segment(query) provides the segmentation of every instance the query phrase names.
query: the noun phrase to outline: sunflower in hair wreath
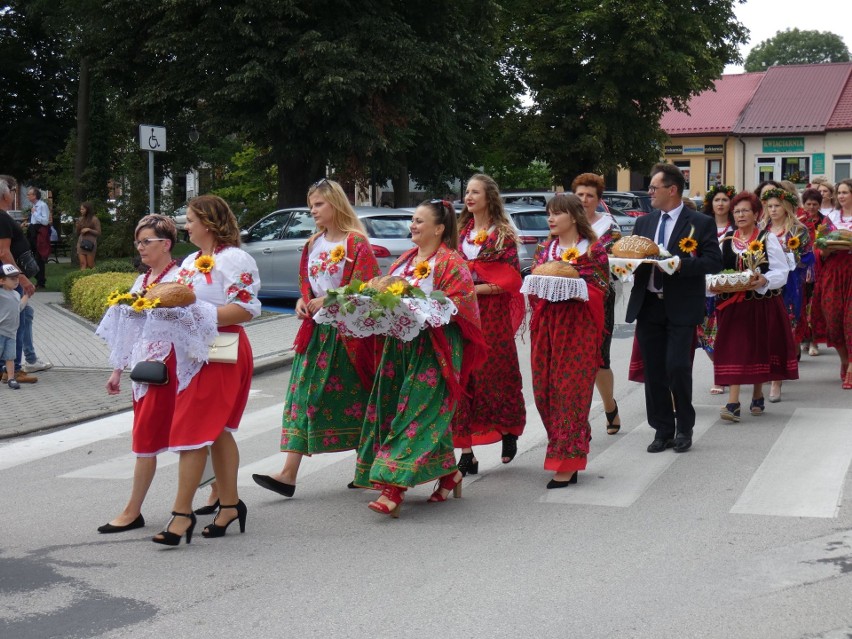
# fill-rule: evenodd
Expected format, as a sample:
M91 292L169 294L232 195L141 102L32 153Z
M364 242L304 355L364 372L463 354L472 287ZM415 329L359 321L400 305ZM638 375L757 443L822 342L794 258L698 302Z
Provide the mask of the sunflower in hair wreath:
M698 243L694 236L695 228L693 224L691 227L690 233L687 237L680 239L678 246L681 251L692 256L697 251Z

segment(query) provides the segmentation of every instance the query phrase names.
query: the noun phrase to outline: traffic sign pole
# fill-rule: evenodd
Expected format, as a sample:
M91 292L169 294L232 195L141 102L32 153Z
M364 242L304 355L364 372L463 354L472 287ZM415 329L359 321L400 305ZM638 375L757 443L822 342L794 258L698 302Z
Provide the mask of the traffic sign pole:
M148 154L149 187L149 214L155 214L154 180L154 151L149 151Z
M154 152L165 152L167 148L166 131L165 127L161 127L143 124L139 126L139 139L140 149L148 152L149 180L149 214L155 214L154 177Z

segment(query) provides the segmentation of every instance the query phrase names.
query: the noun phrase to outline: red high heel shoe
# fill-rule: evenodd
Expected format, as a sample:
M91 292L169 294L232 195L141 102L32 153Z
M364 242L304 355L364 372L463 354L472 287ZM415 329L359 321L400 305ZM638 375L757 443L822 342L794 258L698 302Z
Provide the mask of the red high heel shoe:
M368 504L369 508L379 513L389 515L393 518L398 518L404 496L405 489L395 486L385 486L381 494L385 499L393 505L392 507L385 503L377 501L372 501Z
M852 370L847 370L842 385L842 389L847 390L852 390Z
M431 503L442 502L446 501L448 495L444 496L440 491L445 490L449 491L452 490L454 498L460 498L462 491L462 485L463 476L460 471L456 471L440 478L432 495L426 500Z

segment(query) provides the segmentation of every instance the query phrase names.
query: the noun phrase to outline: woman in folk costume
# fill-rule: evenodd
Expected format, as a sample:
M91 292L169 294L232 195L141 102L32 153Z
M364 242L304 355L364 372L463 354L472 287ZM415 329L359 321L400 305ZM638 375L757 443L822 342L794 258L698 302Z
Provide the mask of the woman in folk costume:
M245 530L247 507L238 497L237 480L239 453L233 433L238 429L248 398L253 370L253 355L247 335L241 325L260 314L261 305L257 296L260 288L258 269L253 258L240 248L240 233L236 218L225 201L218 196L204 195L193 199L188 203L186 228L189 238L200 250L186 257L179 272L177 281L192 288L198 300L214 305L220 334L237 336L236 361L211 361L204 364L186 388L178 394L169 439L169 449L179 453L178 488L171 519L166 528L152 539L155 543L177 546L184 533L189 544L196 521L192 508L192 500L203 474L209 445L220 503L212 523L204 528L201 535L212 538L224 536L231 523L238 520L241 533Z
M519 292L521 283L516 234L505 211L496 182L487 175L476 174L468 182L465 195L465 205L459 217L460 236L459 251L466 259L474 280L483 336L489 346L486 363L471 374L466 394L461 397L453 423L454 444L463 451L458 465L463 475L478 473L478 462L473 452L472 446L502 442L502 463L510 463L517 453L517 439L522 433L526 422L525 408L515 335L522 321L525 309L523 296Z
M312 318L321 309L328 290L344 286L354 279L366 281L381 273L361 222L338 183L325 179L310 187L307 200L319 232L309 239L302 253L300 268L300 286L302 295L296 304L296 313L303 320L294 345L296 353L284 406L280 451L287 453L283 468L275 475L254 474L253 479L258 485L289 498L294 494L299 466L304 455L355 449L359 442L366 404L372 387L374 347L372 338L358 339L341 335L335 326L315 323Z
M802 352L807 348L809 356L819 356L818 340L814 332L814 310L813 301L815 286L819 276L821 264L820 260L816 259L816 250L812 254L814 258L806 270L802 297L803 317L803 329L801 345ZM811 245L814 245L818 228L824 224L828 218L820 209L823 201L823 196L817 188L809 188L804 190L801 197L804 215L800 219L807 229Z
M616 293L611 276L604 303L605 319L601 348L601 365L596 375L595 384L601 399L607 424L607 434L614 435L620 431L621 425L617 403L614 396L614 375L612 371L610 354L612 337L615 323L615 311ZM602 176L592 173L585 173L575 177L570 188L580 200L592 229L607 253L611 252L612 245L622 237L620 227L611 215L597 211L605 188L605 183Z
M535 402L548 434L548 443L544 467L555 473L546 488L560 488L576 483L578 472L586 468L591 432L588 420L596 377L601 361L600 347L604 331L604 300L609 283L608 256L589 223L579 198L572 194L559 194L547 204L550 237L537 254L535 264L540 265L550 261L563 261L573 265L587 290L587 301L580 298L552 302L530 295L533 312L531 327L531 361Z
M842 389L852 391L852 359L849 354L852 347L852 249L837 244L820 249L821 261L822 265L814 296L814 303L818 310L817 333L825 335L828 346L836 348L841 360ZM834 231L848 234L852 229L852 179L846 179L839 182L836 187L836 193L838 208L828 213L828 222L824 232Z
M449 202L433 199L418 206L412 218L412 240L417 247L403 254L390 269L389 275L400 276L426 293L441 291L454 303L458 311L449 324L424 330L410 342L388 336L384 341L380 362L367 408L356 467L355 486L382 488L382 496L368 505L373 511L398 517L406 488L438 479L438 484L428 502L444 502L450 491L460 497L462 474L457 468L450 425L459 399L464 393L471 372L483 363L485 345L482 337L473 281L465 261L456 251L458 236L455 212Z
M722 244L723 269L741 271L749 266L749 259L765 256L763 263L755 264L758 274L749 290L731 293L721 292L716 297L718 328L714 358L715 384L729 386L729 401L720 411L720 417L725 421L739 422L741 417L740 400L740 385L754 384L749 411L754 416L763 414L765 407L763 385L767 380L798 379L797 352L781 295L781 290L787 280L789 266L782 246L776 235L768 229L760 230L757 221L762 207L756 195L744 190L731 201L736 229L725 237Z
M804 287L808 267L814 260L812 243L806 227L797 217L798 197L783 189L765 189L761 196L764 214L761 221L762 226L775 235L785 252L790 270L783 291L783 300L791 327L798 354L799 345L804 334L805 324L803 296ZM773 403L781 400L781 380L772 380L768 400Z

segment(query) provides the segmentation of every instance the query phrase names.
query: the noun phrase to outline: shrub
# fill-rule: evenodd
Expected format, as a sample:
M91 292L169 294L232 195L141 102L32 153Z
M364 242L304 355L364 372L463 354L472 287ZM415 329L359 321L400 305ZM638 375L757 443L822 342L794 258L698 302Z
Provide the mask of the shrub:
M83 277L100 273L138 273L131 258L117 258L107 260L97 263L94 268L85 270L73 271L66 274L63 283L62 289L64 300L67 305L71 305L71 291L76 281Z
M87 270L84 277L78 277L71 288L69 301L72 311L89 320L96 323L100 321L106 309L106 301L110 293L117 289L124 292L128 291L138 275L131 273L121 273L111 272L95 274L90 274Z

